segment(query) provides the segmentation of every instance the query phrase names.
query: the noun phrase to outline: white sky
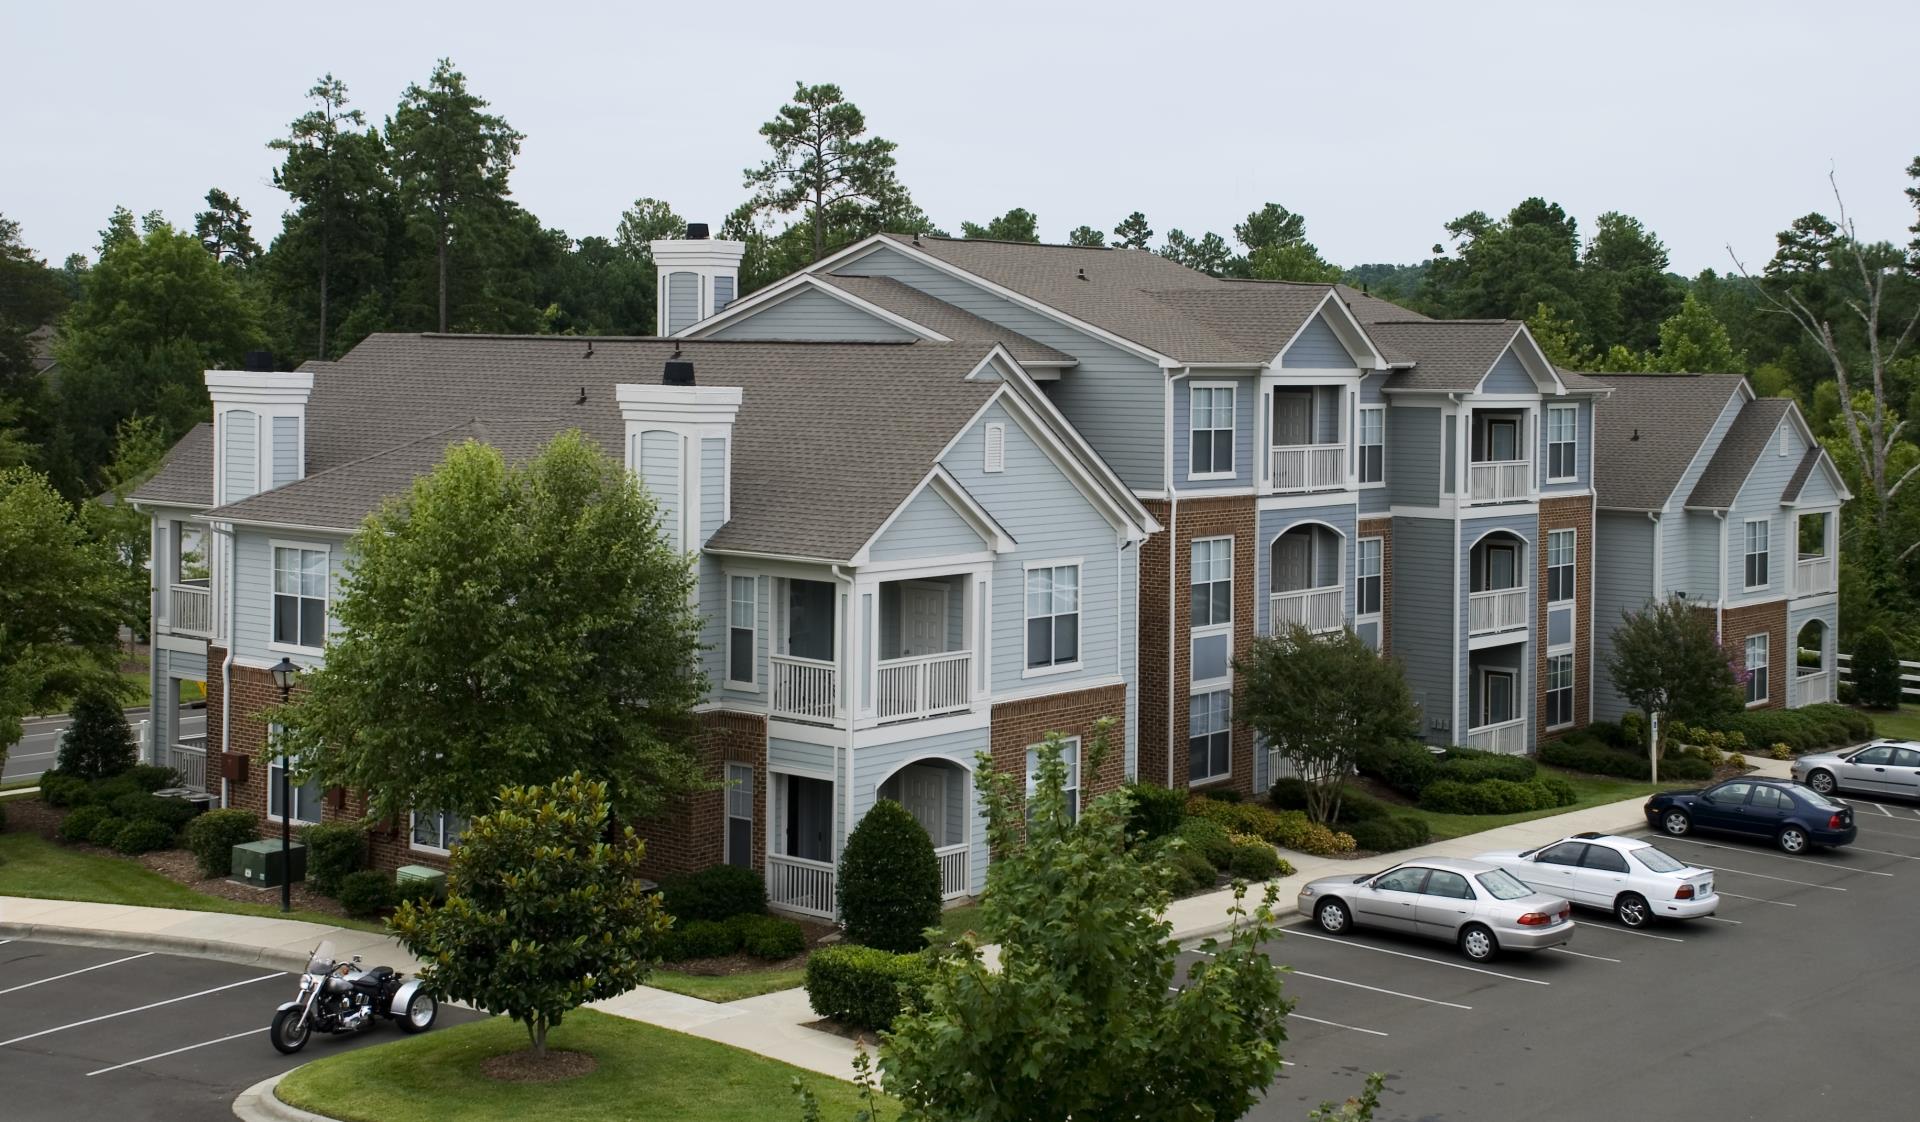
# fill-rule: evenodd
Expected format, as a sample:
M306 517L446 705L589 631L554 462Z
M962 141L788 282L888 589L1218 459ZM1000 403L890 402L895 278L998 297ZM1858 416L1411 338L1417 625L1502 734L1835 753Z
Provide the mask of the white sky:
M303 91L330 69L376 121L445 54L527 139L513 177L514 195L544 222L575 235L608 234L634 196L661 196L688 218L716 223L745 197L740 171L765 155L757 132L799 80L840 83L878 134L898 141L901 177L937 223L950 230L1022 205L1036 212L1048 241L1083 222L1108 230L1130 210L1143 209L1156 231L1221 232L1267 199L1304 213L1321 252L1340 264L1423 259L1449 219L1475 208L1497 215L1532 193L1562 203L1589 233L1596 213L1617 208L1642 218L1668 243L1678 272L1726 268L1729 241L1749 260L1770 256L1773 233L1809 210L1833 211L1825 176L1835 169L1863 235L1906 241L1915 214L1902 193L1907 162L1920 153L1920 68L1912 64L1920 4L1884 2L1608 3L1582 13L1554 3L1183 2L1175 4L885 3L472 3L197 4L182 13L131 3L9 3L0 18L0 212L21 222L26 243L53 261L91 248L115 203L189 225L209 186L223 187L253 211L256 237L269 242L287 200L271 186L270 140L307 107Z

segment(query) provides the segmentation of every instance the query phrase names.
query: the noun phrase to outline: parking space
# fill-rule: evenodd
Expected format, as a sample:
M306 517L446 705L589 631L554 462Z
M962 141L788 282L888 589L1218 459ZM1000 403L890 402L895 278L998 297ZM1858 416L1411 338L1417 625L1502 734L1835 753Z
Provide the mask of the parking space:
M1252 1118L1298 1120L1315 1104L1355 1093L1370 1070L1389 1073L1380 1119L1483 1119L1543 1117L1612 1122L1623 1116L1704 1118L1870 1116L1904 1095L1920 966L1905 947L1920 913L1920 807L1851 800L1861 831L1855 847L1800 856L1724 837L1648 838L1684 862L1713 869L1722 906L1713 918L1629 930L1601 911L1577 911L1578 930L1567 947L1475 965L1448 944L1365 930L1338 937L1292 922L1269 952L1289 969L1284 991L1296 1004L1283 1053L1289 1063Z
M230 1117L231 1100L248 1085L321 1055L398 1038L399 1030L387 1022L354 1037L316 1037L304 1053L290 1058L274 1051L265 1032L277 1006L295 995L297 975L170 955L84 948L27 940L0 940L0 1085L7 1095L0 1116L21 1122L119 1116L159 1120L200 1120ZM473 1017L468 1011L442 1008L441 1025Z

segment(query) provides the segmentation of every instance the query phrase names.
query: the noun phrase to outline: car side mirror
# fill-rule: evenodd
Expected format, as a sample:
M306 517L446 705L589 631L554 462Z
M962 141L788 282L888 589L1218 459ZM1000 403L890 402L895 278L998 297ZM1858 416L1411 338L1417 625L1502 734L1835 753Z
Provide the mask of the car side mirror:
M1710 794L1701 794L1699 797L1700 801L1710 804L1716 803L1716 799Z

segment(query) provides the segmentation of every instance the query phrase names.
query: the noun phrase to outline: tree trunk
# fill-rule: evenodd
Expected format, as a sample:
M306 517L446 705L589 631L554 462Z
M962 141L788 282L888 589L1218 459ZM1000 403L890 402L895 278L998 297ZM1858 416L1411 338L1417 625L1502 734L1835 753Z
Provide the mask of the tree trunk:
M528 1028L531 1040L531 1050L533 1057L537 1060L543 1060L546 1056L546 1040L548 1025L545 1017L536 1017L528 1022Z
M328 309L328 291L329 273L328 264L329 240L326 230L326 224L324 216L322 222L321 253L319 283L319 309L318 340L315 358L324 361L328 358L326 348Z
M444 225L441 229L437 247L438 267L438 330L442 333L448 332L448 269L449 247L447 233Z

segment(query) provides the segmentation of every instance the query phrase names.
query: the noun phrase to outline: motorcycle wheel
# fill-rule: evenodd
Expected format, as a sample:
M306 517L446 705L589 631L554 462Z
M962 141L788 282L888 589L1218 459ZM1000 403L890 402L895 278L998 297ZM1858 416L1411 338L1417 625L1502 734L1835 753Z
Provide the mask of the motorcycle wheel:
M431 994L419 989L411 998L403 1014L399 1019L403 1031L407 1033L419 1033L431 1028L437 1018L437 1001Z
M271 1041L276 1050L283 1054L293 1054L303 1050L311 1036L311 1025L301 1023L302 1008L296 1006L278 1011L269 1030Z

